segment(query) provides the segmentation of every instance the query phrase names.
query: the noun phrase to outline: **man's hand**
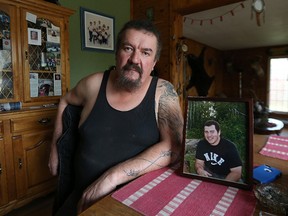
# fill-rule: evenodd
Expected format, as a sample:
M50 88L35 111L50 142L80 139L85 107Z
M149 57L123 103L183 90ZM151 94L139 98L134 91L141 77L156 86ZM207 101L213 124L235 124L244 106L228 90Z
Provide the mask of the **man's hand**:
M213 175L211 174L205 170L203 169L200 170L199 168L198 174L201 176L207 177L211 177Z
M58 173L58 164L59 162L57 150L56 146L52 147L51 145L51 148L49 160L48 166L50 170L50 173L54 176L56 176Z
M203 168L205 167L204 160L196 159L195 164L195 168L198 175L206 177L211 177L212 175Z
M78 204L78 214L84 211L98 200L111 192L116 188L116 185L112 184L111 180L106 176L108 175L104 173L103 175L94 182L84 191L81 199Z

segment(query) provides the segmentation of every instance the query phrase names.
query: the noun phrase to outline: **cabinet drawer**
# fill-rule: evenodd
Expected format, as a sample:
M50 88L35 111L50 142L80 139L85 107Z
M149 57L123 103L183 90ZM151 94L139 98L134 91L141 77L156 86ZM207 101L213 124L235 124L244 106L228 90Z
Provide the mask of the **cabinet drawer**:
M19 118L15 119L11 119L11 132L14 133L27 131L32 130L43 130L51 128L54 126L55 118L55 114L42 114L36 116Z

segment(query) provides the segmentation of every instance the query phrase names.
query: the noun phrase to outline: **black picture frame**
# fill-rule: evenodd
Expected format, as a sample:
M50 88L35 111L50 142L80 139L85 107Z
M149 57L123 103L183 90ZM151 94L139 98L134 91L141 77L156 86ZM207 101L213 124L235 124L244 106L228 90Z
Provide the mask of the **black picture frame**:
M253 103L252 99L239 98L235 99L231 98L219 98L197 97L188 96L186 100L184 125L181 162L180 174L186 177L194 178L229 186L249 190L253 189L253 108ZM222 177L210 177L199 175L195 169L197 146L199 141L204 139L204 123L208 120L215 120L220 124L221 138L225 138L231 141L235 145L242 162L242 166L241 179L236 181L227 180ZM199 158L205 156L202 162L209 159L205 152L206 150L210 156L215 149L210 151L204 148L204 152L200 154L200 147L198 150L198 162ZM216 155L216 157L219 156L215 161L222 156ZM201 169L197 169L200 173Z
M115 48L115 18L92 10L80 7L80 18L81 40L81 50L99 51L110 52L114 52Z

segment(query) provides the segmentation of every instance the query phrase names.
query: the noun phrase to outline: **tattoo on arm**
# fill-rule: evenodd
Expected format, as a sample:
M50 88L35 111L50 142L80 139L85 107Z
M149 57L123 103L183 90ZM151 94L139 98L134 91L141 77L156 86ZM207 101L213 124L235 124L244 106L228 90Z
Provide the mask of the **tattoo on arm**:
M148 160L144 158L139 158L139 160L143 160L149 162L150 164L145 168L141 170L134 170L132 169L128 170L124 170L124 172L128 175L126 176L131 176L136 177L140 175L140 173L144 171L153 165L155 165L161 168L164 167L156 163L162 158L165 157L171 157L173 153L170 149L169 151L160 152L162 153L153 161Z
M171 136L173 139L173 143L177 145L179 147L182 141L182 133L183 127L182 114L180 109L178 98L179 100L178 96L171 83L165 81L158 87L163 88L163 92L159 99L158 118L160 127L168 127L170 130Z

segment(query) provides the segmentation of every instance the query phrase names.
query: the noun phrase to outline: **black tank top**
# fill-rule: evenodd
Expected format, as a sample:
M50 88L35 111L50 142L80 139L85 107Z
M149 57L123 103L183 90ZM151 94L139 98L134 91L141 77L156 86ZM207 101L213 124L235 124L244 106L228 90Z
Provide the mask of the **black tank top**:
M110 71L105 71L99 92L99 93L94 106L88 117L80 127L79 129L80 135L80 143L75 157L76 177L76 187L79 189L84 189L89 185L108 169L113 166L128 159L137 155L149 147L158 142L160 136L155 115L155 95L158 77L153 77L148 90L144 98L140 104L134 108L128 111L120 111L113 108L109 105L106 96L106 90L107 82L109 77Z

